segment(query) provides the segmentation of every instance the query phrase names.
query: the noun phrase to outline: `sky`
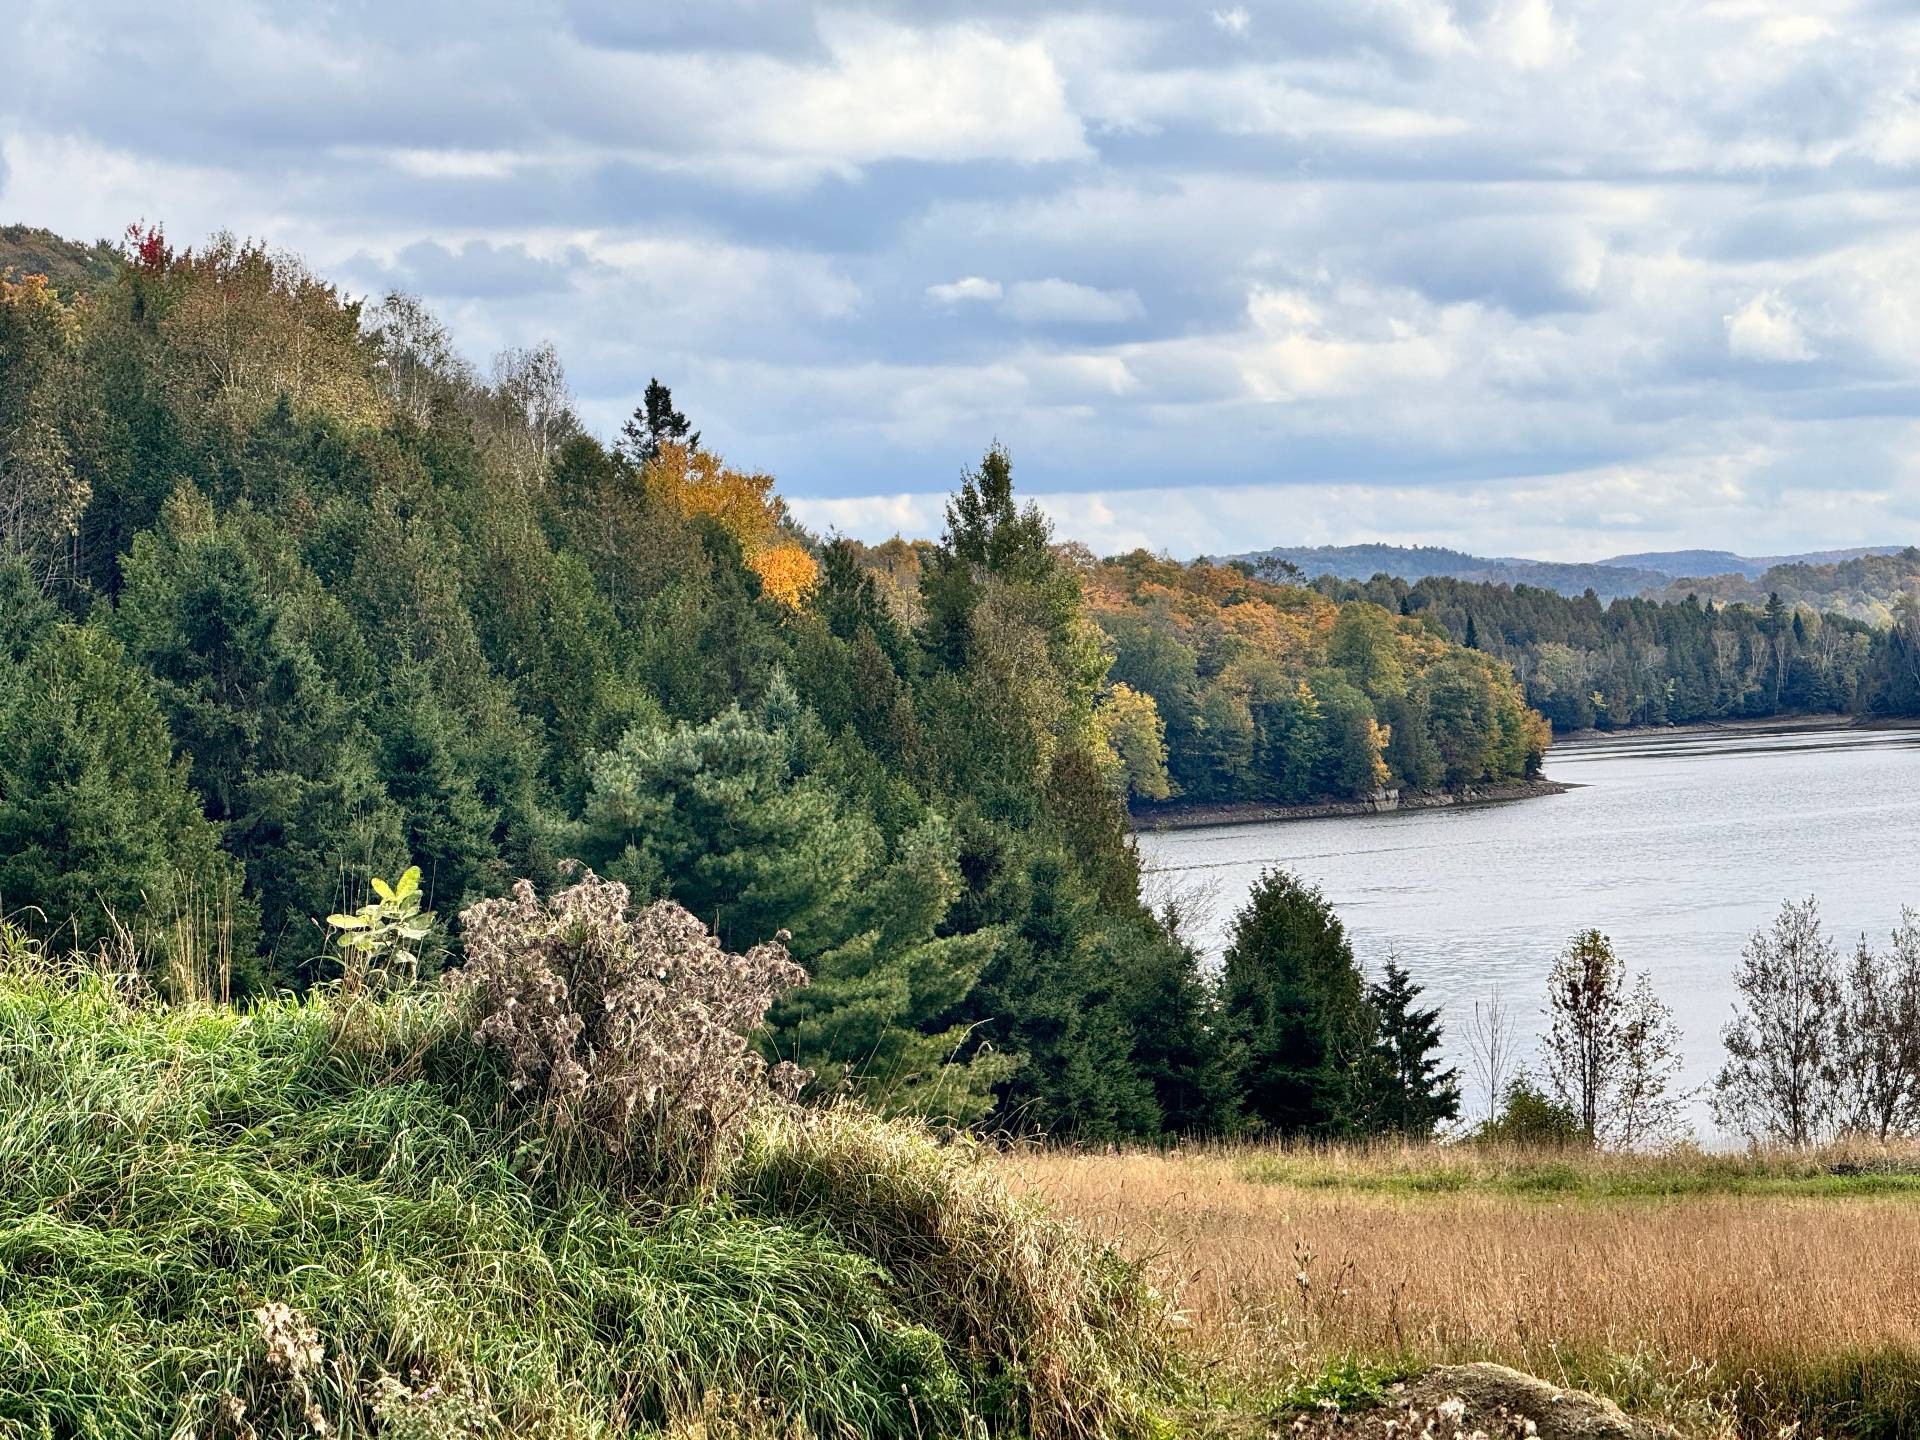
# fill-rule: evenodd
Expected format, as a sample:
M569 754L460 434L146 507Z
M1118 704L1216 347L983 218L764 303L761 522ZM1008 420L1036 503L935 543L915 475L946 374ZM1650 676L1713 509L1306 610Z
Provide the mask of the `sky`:
M817 7L786 0L633 5L626 0L8 1L0 63L0 215L88 240L157 220L178 245L224 228L295 250L358 296L403 289L426 299L482 369L501 348L554 341L588 426L610 436L654 374L730 462L772 472L806 524L868 538L939 533L943 497L995 439L1062 533L1106 553L1143 545L1180 556L1284 545L1392 540L1565 560L1696 545L1760 553L1920 540L1920 7L1881 0L1320 0L1072 6L1025 0Z

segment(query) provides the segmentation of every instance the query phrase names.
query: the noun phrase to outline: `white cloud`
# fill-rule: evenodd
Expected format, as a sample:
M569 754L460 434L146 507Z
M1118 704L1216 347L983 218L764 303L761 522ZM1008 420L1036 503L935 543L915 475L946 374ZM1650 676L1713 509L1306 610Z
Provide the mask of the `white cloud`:
M1116 324L1141 317L1145 311L1137 294L1130 290L1105 290L1058 278L1017 282L1008 288L1001 310L1019 323L1034 325L1061 324Z
M1791 305L1776 291L1761 291L1724 319L1729 353L1737 359L1771 362L1800 362L1815 359L1815 352L1806 337Z
M1524 71L1537 70L1560 64L1572 57L1575 45L1570 25L1557 19L1550 0L1504 0L1496 8L1486 28L1489 49L1516 69Z
M978 276L967 276L955 281L930 285L925 289L928 297L941 304L950 305L971 301L998 301L1002 295L1002 287L998 282Z
M1251 16L1244 5L1237 5L1230 8L1212 10L1211 19L1215 27L1225 33L1237 37L1247 35L1251 25Z

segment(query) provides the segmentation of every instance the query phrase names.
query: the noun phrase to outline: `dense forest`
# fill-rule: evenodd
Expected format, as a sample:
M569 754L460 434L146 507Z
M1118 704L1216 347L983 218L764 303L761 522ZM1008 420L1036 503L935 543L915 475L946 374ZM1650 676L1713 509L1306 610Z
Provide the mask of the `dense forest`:
M1920 714L1920 605L1910 596L1898 603L1889 624L1879 626L1794 605L1776 593L1756 605L1720 603L1694 594L1674 600L1570 598L1546 589L1429 578L1414 584L1379 575L1366 583L1324 579L1314 582L1320 593L1347 604L1361 599L1438 627L1455 640L1507 662L1524 687L1526 701L1551 720L1556 730L1765 717L1788 714Z
M1755 580L1731 573L1704 579L1678 581L1656 593L1654 599L1683 600L1689 593L1721 603L1740 603L1759 608L1776 594L1787 606L1836 613L1884 627L1899 620L1902 598L1920 594L1920 547L1909 547L1896 553L1864 555L1827 563L1796 562L1772 566Z
M65 252L77 294L16 269L0 286L0 902L14 932L189 991L252 996L333 984L341 970L324 918L368 902L376 881L419 866L425 904L443 917L527 878L546 891L580 861L642 900L674 898L739 950L781 934L812 982L778 1002L766 1047L884 1109L1100 1138L1283 1123L1246 1100L1252 1031L1278 1022L1237 1016L1169 915L1143 904L1124 793L1354 790L1390 777L1470 778L1534 764L1546 735L1502 666L1393 615L1221 570L1127 557L1105 564L1054 540L1038 510L1015 502L1010 457L995 447L959 483L939 542L823 542L792 523L768 476L733 468L656 382L611 445L582 430L552 349L506 351L485 376L461 359L444 327L404 295L363 309L290 256L224 237L185 252L145 229L99 274L97 250ZM1339 1126L1368 1128L1409 1109L1372 1049L1417 1012L1403 983L1377 1005L1348 977ZM462 936L437 926L425 964L458 962ZM1304 979L1284 991L1281 1014L1314 992Z
M1133 795L1149 800L1298 802L1369 795L1384 786L1426 788L1518 779L1537 773L1550 738L1546 722L1528 708L1510 670L1497 659L1453 643L1426 621L1364 601L1336 604L1307 588L1262 579L1246 565L1181 564L1141 552L1083 565L1090 606L1112 652L1111 680L1123 703L1131 695L1150 696L1166 734L1167 774L1129 766ZM1114 725L1122 755L1140 750Z

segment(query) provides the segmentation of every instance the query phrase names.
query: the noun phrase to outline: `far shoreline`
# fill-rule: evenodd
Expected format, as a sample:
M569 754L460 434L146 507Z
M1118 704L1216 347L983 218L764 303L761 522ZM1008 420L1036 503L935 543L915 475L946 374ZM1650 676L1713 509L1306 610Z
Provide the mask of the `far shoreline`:
M1469 785L1457 790L1403 790L1361 800L1337 800L1288 805L1254 801L1162 804L1130 807L1129 816L1135 833L1194 829L1303 820L1375 815L1509 803L1565 793L1580 787L1576 784L1539 777L1531 780Z
M1405 790L1359 800L1333 800L1286 805L1257 801L1139 804L1128 807L1131 827L1136 834L1332 818L1342 818L1514 803L1582 788L1579 783L1540 777L1531 780L1470 785L1458 790ZM1663 725L1637 725L1606 729L1590 728L1556 735L1553 743L1586 746L1664 736L1810 733L1818 731L1875 730L1920 730L1920 720L1913 717L1862 717L1833 714L1760 717Z

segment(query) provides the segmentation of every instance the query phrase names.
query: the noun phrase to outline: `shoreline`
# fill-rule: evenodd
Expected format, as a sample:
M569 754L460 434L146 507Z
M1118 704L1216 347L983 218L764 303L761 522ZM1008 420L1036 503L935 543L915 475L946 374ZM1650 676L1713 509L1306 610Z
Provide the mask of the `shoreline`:
M1622 726L1610 729L1588 728L1556 733L1552 745L1601 743L1613 739L1634 739L1665 735L1773 733L1792 733L1821 730L1865 730L1920 729L1920 718L1896 716L1856 716L1841 714L1807 714L1688 722L1679 724Z
M1135 833L1394 813L1512 803L1528 799L1561 794L1580 788L1577 784L1540 777L1532 780L1471 785L1458 790L1406 790L1361 800L1326 801L1287 805L1255 801L1214 802L1186 805L1176 802L1164 806L1130 807L1129 816Z
M1503 804L1570 792L1581 784L1542 777L1533 780L1471 785L1459 790L1405 790L1360 800L1334 800L1285 805L1259 801L1232 801L1129 806L1129 820L1134 833L1182 830ZM1654 736L1780 734L1826 731L1920 730L1920 717L1817 715L1763 717L1571 731L1554 737L1554 749L1565 744L1571 751L1618 741L1643 741Z

